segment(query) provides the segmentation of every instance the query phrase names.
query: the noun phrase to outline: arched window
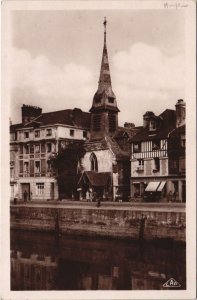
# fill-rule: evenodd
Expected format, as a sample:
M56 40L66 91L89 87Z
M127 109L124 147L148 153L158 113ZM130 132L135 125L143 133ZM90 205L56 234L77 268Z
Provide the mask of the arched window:
M91 169L91 171L98 171L98 163L96 155L93 153L92 153L90 157Z

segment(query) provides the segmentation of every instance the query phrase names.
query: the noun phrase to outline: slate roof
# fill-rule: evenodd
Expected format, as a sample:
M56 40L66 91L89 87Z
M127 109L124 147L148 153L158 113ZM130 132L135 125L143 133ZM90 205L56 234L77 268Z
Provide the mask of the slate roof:
M11 126L12 130L16 130L16 129L24 127L25 128L31 127L35 127L35 125L39 126L43 126L58 124L67 125L76 127L80 128L89 129L90 127L90 113L86 112L84 112L80 109L76 108L74 109L69 109L57 111L53 112L43 113L38 117L37 117L30 122L25 125L19 124L20 126L13 125Z
M86 141L84 145L87 152L88 151L95 151L111 149L111 150L114 154L117 160L122 160L129 159L130 155L130 151L126 151L122 150L117 141L111 137L108 136L104 138L104 139L96 141Z
M17 124L14 124L10 126L10 133L12 133L16 131L18 129L22 128L23 126L23 124L21 123Z
M168 135L175 127L176 129L176 118L175 111L173 110L167 109L157 117L159 124L157 129L153 131L149 131L149 129L144 127L130 140L133 142L137 142L149 140L160 139L168 137Z
M135 127L130 128L126 127L118 127L118 128L113 137L114 139L118 139L125 138L125 134L129 135L128 136L128 138L132 138L142 127L143 126L137 127L133 126Z
M78 184L79 184L82 179L84 176L85 175L86 175L91 185L97 187L102 187L107 185L110 178L111 173L109 172L101 172L89 171L85 171L83 174L81 179Z
M109 148L110 148L115 155L117 160L124 160L129 158L130 156L130 151L126 151L122 150L118 143L113 138L108 136L108 137L105 138Z

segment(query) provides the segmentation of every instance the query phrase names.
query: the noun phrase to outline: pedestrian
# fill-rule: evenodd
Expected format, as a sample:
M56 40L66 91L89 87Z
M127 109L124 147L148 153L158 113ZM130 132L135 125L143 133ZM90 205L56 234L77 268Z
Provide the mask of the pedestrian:
M93 200L93 194L91 189L89 193L90 202L94 201Z
M25 190L23 194L24 200L24 202L27 202L27 198L28 194L26 190Z
M87 202L90 202L90 194L88 189L86 193L86 198Z
M101 206L101 202L100 195L97 199L97 207L100 207Z
M93 199L92 197L93 202L95 202L97 197L97 195L95 191L93 193Z

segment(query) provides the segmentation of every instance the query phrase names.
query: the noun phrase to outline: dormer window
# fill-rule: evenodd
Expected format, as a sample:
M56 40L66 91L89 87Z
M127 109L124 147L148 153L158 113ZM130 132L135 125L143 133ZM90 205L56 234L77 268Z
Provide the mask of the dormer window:
M152 131L156 130L156 121L154 120L150 120L149 126L149 130Z
M52 134L52 129L47 129L46 132L46 136L51 136Z
M24 138L27 139L29 138L29 132L24 132Z
M35 133L35 137L40 137L40 130L36 130Z
M134 153L139 152L141 152L141 143L134 143L133 146L133 151Z

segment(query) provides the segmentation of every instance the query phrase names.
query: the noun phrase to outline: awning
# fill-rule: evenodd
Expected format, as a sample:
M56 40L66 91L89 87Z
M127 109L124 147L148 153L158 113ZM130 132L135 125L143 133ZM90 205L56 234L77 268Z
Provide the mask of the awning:
M158 191L162 191L162 190L164 187L166 183L166 181L162 181L159 186L157 190Z
M153 182L149 182L145 190L147 192L151 192L156 191L160 183L159 181L155 181Z

